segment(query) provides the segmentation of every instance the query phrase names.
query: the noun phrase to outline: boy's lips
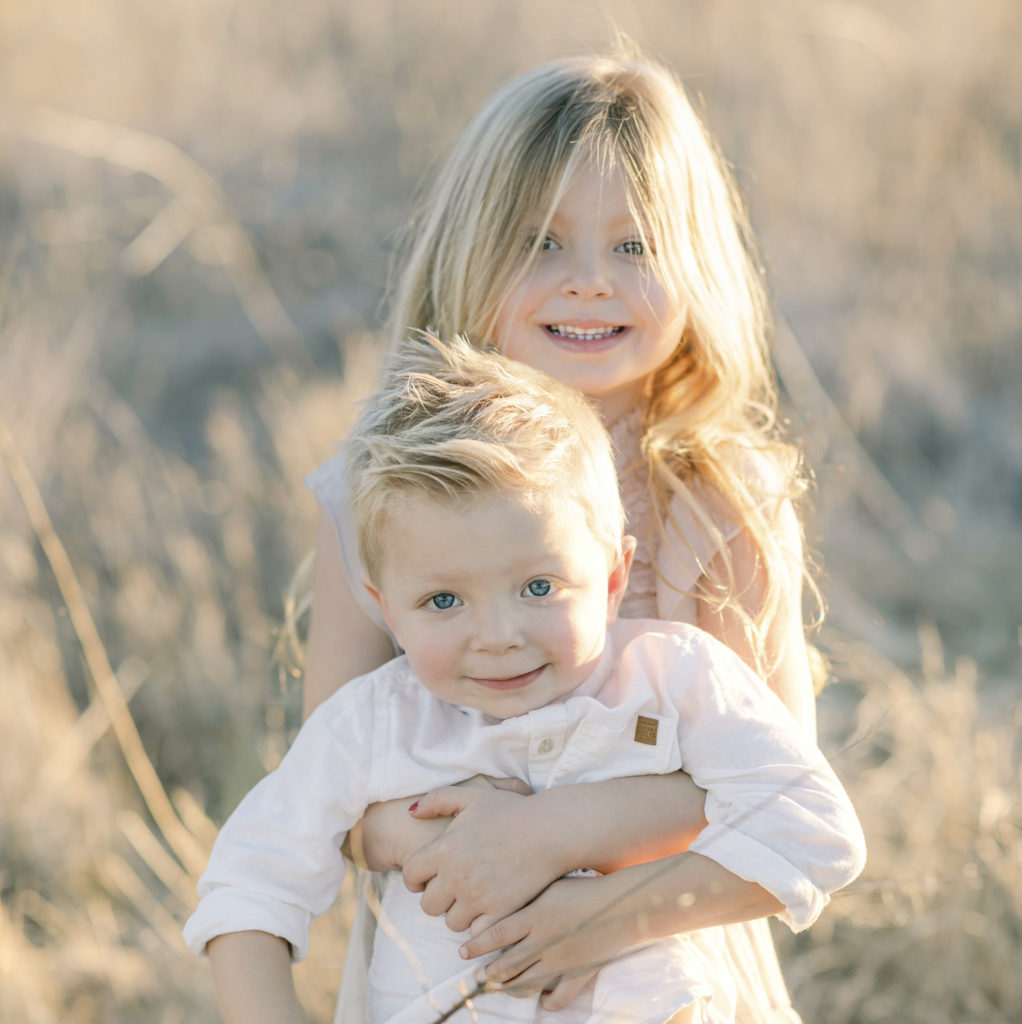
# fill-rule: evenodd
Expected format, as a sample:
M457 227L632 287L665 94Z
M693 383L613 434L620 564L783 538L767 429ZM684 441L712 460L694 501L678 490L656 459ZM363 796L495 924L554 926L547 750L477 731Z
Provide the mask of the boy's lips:
M512 690L522 688L531 684L544 670L547 666L543 665L526 673L509 677L495 678L471 677L473 682L490 689L499 690Z

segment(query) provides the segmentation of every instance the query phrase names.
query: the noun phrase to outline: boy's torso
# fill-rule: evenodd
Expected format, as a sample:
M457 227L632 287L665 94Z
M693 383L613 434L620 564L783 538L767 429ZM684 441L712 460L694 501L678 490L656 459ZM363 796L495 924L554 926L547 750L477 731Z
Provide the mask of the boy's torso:
M338 730L345 731L344 689L370 687L375 721L372 735L361 740L371 744L368 803L404 796L480 774L523 780L536 792L562 784L599 781L633 775L670 773L682 767L677 694L690 670L698 671L699 658L693 653L702 647L704 635L693 627L670 625L668 638L649 633L651 623L632 620L615 623L608 635L608 647L593 677L561 700L516 717L500 720L438 700L417 682L403 657L341 689L337 697Z

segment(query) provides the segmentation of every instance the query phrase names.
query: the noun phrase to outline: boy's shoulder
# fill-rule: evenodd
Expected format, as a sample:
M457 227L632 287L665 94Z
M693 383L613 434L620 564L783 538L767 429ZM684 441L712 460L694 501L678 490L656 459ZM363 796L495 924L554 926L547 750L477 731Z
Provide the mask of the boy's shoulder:
M703 629L687 622L653 619L632 619L618 618L609 629L620 653L634 647L647 647L652 650L697 651L723 645Z
M740 671L744 673L750 671L738 655L718 639L696 625L682 622L650 619L619 619L610 627L619 663L638 662L650 665L662 665L668 661L672 669L700 666L708 670Z
M357 709L374 705L381 701L410 700L417 703L436 699L418 680L411 668L406 656L400 655L378 667L340 686L314 713L328 721L347 718Z

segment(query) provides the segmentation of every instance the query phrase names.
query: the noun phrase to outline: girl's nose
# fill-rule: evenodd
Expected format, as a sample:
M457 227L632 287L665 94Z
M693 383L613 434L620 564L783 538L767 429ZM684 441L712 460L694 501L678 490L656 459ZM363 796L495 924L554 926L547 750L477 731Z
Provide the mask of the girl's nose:
M562 284L561 290L564 295L585 299L609 297L613 291L609 273L604 261L595 255L579 254L572 260Z

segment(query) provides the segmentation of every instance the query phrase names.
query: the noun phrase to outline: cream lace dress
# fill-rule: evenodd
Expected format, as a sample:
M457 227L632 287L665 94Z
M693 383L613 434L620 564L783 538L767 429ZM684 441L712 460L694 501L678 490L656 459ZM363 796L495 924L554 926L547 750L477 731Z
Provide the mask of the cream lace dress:
M700 568L714 556L717 544L731 540L740 528L727 519L719 503L706 494L706 507L719 535L712 541L687 510L672 506L672 528L684 535L686 542L671 543L668 558L651 541L652 508L645 463L640 452L640 418L637 411L612 427L622 498L628 517L628 532L638 540L621 616L632 618L657 618L696 623L697 603L691 592L700 574ZM738 994L736 1024L801 1024L800 1018L791 1006L766 919L725 926L725 958L734 978ZM336 456L304 479L337 527L349 580L363 610L385 630L378 608L359 583L361 573L353 527L348 516L345 492L343 455ZM360 898L347 952L334 1024L369 1024L367 978L375 923L364 899ZM371 872L359 883L373 885Z

